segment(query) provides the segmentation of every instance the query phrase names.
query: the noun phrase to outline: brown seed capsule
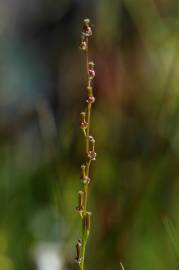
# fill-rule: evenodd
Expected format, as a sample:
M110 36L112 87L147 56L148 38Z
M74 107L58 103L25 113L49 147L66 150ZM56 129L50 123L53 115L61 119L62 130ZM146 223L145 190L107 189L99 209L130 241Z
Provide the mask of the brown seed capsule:
M77 244L76 245L76 256L75 260L79 265L81 262L81 258L82 260L81 255L81 249L82 245L81 240L78 240Z
M82 212L84 209L84 192L83 191L79 191L78 194L78 206L76 208L77 211Z

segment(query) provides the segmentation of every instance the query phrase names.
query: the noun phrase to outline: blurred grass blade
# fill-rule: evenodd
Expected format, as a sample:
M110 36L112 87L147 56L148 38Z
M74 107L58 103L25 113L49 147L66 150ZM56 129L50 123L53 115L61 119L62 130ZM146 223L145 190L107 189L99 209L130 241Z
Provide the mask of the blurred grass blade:
M179 259L178 241L177 236L176 230L173 224L169 218L165 218L163 221L165 228L171 243L175 252L177 259Z

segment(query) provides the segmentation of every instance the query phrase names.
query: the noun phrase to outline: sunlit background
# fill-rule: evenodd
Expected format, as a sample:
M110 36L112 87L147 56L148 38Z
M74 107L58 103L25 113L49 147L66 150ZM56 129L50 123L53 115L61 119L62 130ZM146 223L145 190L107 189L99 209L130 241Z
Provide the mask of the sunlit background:
M97 161L92 166L92 181L89 198L89 207L93 214L93 225L87 251L86 270L119 270L121 261L126 270L179 270L179 106L179 4L176 0L37 0L0 0L0 270L70 270L77 269L75 262L75 244L81 233L80 219L75 210L77 203L77 193L81 185L80 176L80 166L83 161L84 141L79 126L79 115L85 105L85 69L83 56L79 49L80 35L83 18L91 17L94 35L90 45L90 58L96 62L96 72L95 89L96 101L92 117L93 134L96 138L97 150Z

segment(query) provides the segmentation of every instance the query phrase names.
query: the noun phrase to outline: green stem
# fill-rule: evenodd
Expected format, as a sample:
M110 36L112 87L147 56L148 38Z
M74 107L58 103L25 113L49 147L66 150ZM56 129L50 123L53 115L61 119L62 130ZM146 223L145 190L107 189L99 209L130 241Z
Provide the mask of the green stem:
M88 125L86 135L86 153L88 156L89 148L89 142L90 128L91 114L91 103L88 104L87 113L87 119Z
M88 215L87 209L88 189L89 182L88 184L88 182L84 184L84 208L82 216L82 234L81 257L81 261L79 264L79 266L80 270L84 270L85 267L85 263L86 247L90 231L90 225L89 228L86 224L87 213ZM90 128L91 114L91 110L92 104L89 102L87 106L87 127L86 132L84 131L85 138L86 154L87 158L86 167L85 176L89 178L90 172L91 159L89 158L88 157L90 145L90 139L89 141L90 135ZM87 49L86 47L85 54L85 60L88 83L87 90L90 86L91 88L91 81L89 71L89 62L88 37L86 40Z
M86 230L84 222L85 215L83 216L82 225L82 249L81 253L82 259L80 266L80 269L83 270L84 270L85 255L86 253L86 247L89 235L89 231Z
M89 231L86 231L84 224L84 219L87 211L87 207L88 189L88 183L84 185L84 193L85 197L84 198L84 211L82 223L82 250L81 252L82 260L80 264L80 269L83 270L84 270L84 264L86 251L86 247L89 234ZM91 111L91 104L88 104L88 112L87 117L88 121L88 125L86 133L86 154L88 154L89 148L89 139L90 129ZM89 177L89 173L90 169L91 160L89 160L86 165L86 176Z

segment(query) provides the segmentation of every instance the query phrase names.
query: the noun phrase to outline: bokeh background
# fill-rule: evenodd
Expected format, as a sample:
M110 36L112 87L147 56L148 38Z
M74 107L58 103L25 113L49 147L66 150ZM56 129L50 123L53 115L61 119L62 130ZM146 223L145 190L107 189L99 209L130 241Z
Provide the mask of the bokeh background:
M85 76L83 55L78 48L83 17L90 17L93 24L94 37L90 44L92 58L96 64L96 72L95 89L96 101L92 119L93 133L97 142L97 160L93 166L89 205L93 213L93 225L87 253L87 269L119 270L121 261L126 270L169 270L177 270L179 266L179 129L178 121L179 117L179 5L178 0L58 0L0 0L0 270L67 270L78 269L74 262L76 241L80 236L80 220L75 210L77 203L77 193L80 188L80 166L83 161L83 137L79 128L79 115L85 105Z

